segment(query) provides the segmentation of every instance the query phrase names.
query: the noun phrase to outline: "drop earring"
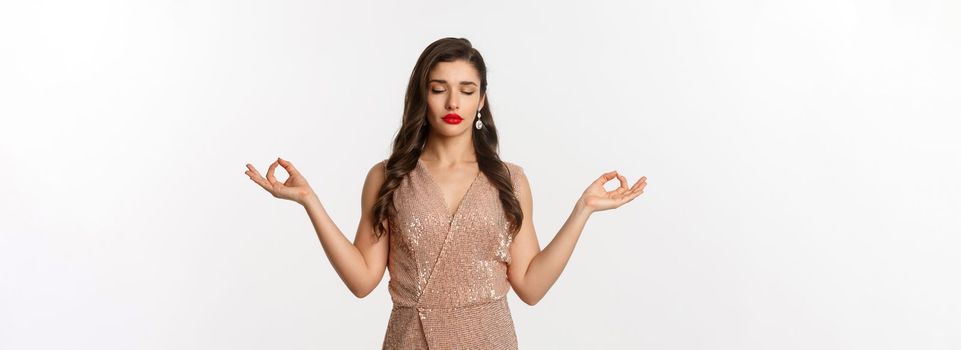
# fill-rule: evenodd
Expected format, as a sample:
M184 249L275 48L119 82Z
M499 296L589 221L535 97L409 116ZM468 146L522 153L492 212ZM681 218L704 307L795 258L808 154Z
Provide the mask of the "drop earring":
M476 118L475 126L478 130L482 128L483 127L483 123L481 121L481 114L480 110L478 110Z

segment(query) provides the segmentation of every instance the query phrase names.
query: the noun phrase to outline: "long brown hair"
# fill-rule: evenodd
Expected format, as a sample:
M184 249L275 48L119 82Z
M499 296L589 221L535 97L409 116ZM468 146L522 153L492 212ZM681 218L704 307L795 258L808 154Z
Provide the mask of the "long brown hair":
M509 234L513 238L519 230L523 217L519 202L515 195L509 169L499 156L497 130L492 116L490 98L487 94L487 70L482 56L467 39L447 37L437 40L426 47L418 59L410 77L405 99L402 124L393 142L392 153L386 163L386 178L378 193L378 197L373 207L373 221L375 235L378 239L389 230L389 222L386 228L382 223L385 218L389 221L397 212L393 204L393 193L399 186L403 178L415 168L421 152L427 141L430 126L427 120L428 107L426 101L429 73L437 63L463 60L470 63L478 72L480 79L480 96L485 96L485 102L480 111L483 128L479 129L471 127L473 142L479 168L496 188L509 225Z

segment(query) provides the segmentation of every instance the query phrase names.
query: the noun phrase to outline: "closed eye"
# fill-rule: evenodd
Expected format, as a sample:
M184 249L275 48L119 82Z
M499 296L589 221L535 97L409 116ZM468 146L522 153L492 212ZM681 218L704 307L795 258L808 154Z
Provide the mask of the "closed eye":
M432 90L431 89L432 93L437 94L442 93L447 91L445 90ZM461 92L465 94L466 95L471 95L474 93L473 91L469 92L463 91Z

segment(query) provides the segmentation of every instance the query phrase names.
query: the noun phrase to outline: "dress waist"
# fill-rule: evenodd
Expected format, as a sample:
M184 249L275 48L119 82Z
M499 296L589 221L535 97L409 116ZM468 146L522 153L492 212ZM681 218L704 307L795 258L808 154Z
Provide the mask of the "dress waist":
M493 299L485 300L459 305L451 306L435 305L413 304L414 305L394 302L392 308L393 310L402 309L434 310L453 310L468 309L485 308L499 305L500 304L506 304L506 294L504 297Z

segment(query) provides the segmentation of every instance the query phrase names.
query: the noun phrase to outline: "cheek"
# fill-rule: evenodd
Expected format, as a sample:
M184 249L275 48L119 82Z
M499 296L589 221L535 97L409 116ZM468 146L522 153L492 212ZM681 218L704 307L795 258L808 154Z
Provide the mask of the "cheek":
M434 95L432 94L428 96L427 101L428 109L433 112L441 111L445 109L444 104L444 100L443 96L439 95Z

